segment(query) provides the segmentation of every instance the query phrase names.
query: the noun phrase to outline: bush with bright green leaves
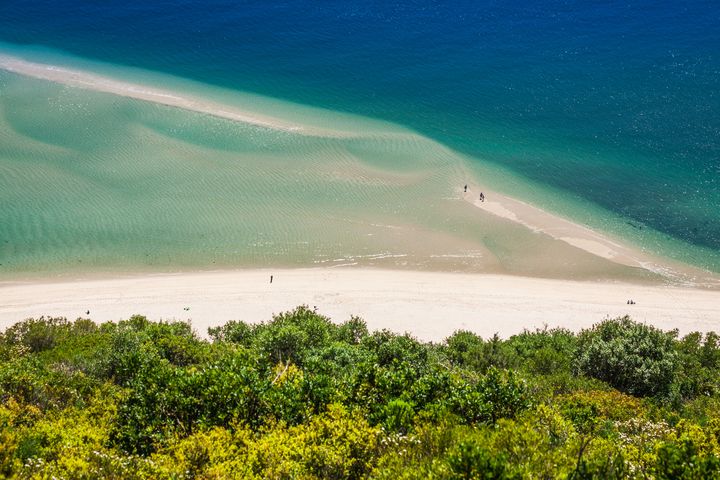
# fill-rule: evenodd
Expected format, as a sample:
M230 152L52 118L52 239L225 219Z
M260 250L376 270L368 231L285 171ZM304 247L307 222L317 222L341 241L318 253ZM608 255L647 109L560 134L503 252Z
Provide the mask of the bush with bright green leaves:
M424 343L407 334L369 330L357 316L338 324L303 305L257 325L235 320L211 329L206 341L185 322L153 322L142 316L97 325L86 319L39 318L20 322L0 335L0 478L238 478L377 479L456 478L583 478L690 479L718 477L720 450L720 352L717 334L691 334L683 337L623 318L608 320L578 334L557 328L529 331L504 339L460 331L440 343Z

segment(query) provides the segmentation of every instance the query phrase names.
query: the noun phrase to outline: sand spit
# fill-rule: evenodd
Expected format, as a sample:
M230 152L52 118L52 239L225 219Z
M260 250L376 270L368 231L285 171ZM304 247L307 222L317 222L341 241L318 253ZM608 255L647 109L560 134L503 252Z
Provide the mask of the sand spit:
M27 61L10 55L0 54L0 68L18 74L88 90L107 93L183 109L256 126L276 130L307 136L342 138L357 137L355 133L298 124L274 117L247 110L243 110L219 103L190 96L184 94L118 80L92 73L58 66Z
M155 320L189 320L200 334L205 335L208 327L220 325L231 319L256 322L270 319L272 315L304 303L340 323L355 314L364 318L371 329L385 328L398 332L409 332L424 340L440 341L458 329L471 330L485 337L498 333L504 337L544 325L579 330L607 318L629 314L635 319L665 329L678 328L680 332L720 330L720 291L658 286L642 286L623 283L581 282L496 275L354 269L318 269L250 270L133 276L124 278L36 283L7 282L0 285L0 330L26 318L44 315L65 316L70 319L87 316L97 322L126 319L137 312ZM631 298L637 304L627 305Z
M645 269L661 275L674 283L710 288L720 288L720 281L716 275L698 268L663 258L658 258L635 247L629 246L600 233L517 199L474 185L468 191L463 193L463 198L478 208L497 216L522 225L535 232L544 234L590 253L618 264ZM484 201L479 198L479 191L484 191Z

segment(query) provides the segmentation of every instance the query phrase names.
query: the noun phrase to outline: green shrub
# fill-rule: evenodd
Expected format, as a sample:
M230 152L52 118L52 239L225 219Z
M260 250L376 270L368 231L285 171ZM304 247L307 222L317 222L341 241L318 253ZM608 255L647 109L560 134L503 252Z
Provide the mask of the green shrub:
M411 430L415 413L412 405L409 403L402 400L392 400L386 404L383 410L383 425L387 431L403 434L407 434Z
M208 333L211 339L215 342L229 342L248 346L253 337L254 329L252 326L244 322L238 321L230 321L221 326L208 328Z
M716 478L720 477L720 459L713 455L700 455L697 448L691 440L682 440L676 443L664 443L658 447L656 464L653 471L657 480L698 480Z
M483 422L493 424L500 418L512 418L517 414L530 406L530 399L528 390L524 381L518 378L514 371L502 371L492 366L486 374L476 384L461 382L455 384L450 402L454 412L467 423L476 423Z
M349 320L343 323L338 327L337 338L342 342L355 345L359 344L364 338L368 336L368 331L366 322L360 318L353 315Z
M199 339L187 322L153 322L142 316L98 326L87 320L41 319L22 322L0 335L0 478L370 478L399 480L421 478L717 478L720 448L718 336L691 334L683 338L623 319L604 322L576 336L564 330L536 330L503 340L496 336L486 341L469 332L457 332L439 346L385 330L368 334L364 321L354 317L340 326L303 306L255 326L235 321L210 331L214 342ZM636 395L656 395L648 400Z
M563 329L551 329L543 328L533 332L527 331L511 337L507 342L506 349L512 352L512 356L515 360L515 364L519 368L535 374L548 375L556 375L571 371L572 362L577 346L577 339L570 331Z
M67 336L73 325L62 317L41 317L38 319L31 318L15 324L6 330L3 336L4 343L11 345L21 345L27 348L31 352L35 353L53 348L62 339Z
M703 335L696 331L686 336L676 344L676 350L678 354L677 392L680 398L675 400L692 399L698 397L709 397L720 391L720 361L720 349L718 349L718 336L712 332L706 334L703 342Z
M382 367L404 364L419 371L426 369L429 356L427 346L422 344L408 334L402 335L397 335L388 331L384 330L379 332L375 332L367 337L363 339L362 345L376 355L377 364Z
M580 334L576 360L576 365L579 372L606 382L624 393L640 396L658 396L667 395L676 377L677 356L674 350L674 337L651 326L635 322L626 317L613 320L607 320Z
M455 480L507 480L521 477L512 474L507 461L504 455L494 455L480 445L472 441L466 441L459 444L454 450L449 453L448 460L451 474L449 478Z
M497 334L485 341L479 336L471 332L465 331L458 331L446 339L444 353L453 365L466 368L479 373L484 373L492 366L503 369L516 367L518 363L511 350L507 348L507 342L502 341Z
M458 366L468 366L472 365L474 360L478 359L483 356L483 352L484 342L480 336L472 332L459 330L445 340L445 353L452 364Z

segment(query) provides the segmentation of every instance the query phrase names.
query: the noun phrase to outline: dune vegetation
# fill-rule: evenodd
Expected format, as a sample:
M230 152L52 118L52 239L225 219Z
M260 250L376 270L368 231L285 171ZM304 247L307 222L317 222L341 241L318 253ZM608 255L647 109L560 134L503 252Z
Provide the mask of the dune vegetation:
M22 321L0 334L0 478L351 478L417 479L611 478L676 479L709 478L720 476L720 349L716 333L680 335L624 318L609 319L578 333L560 329L531 330L507 339L482 337L461 330L437 345L387 331L369 332L364 321L356 317L338 324L306 307L299 307L258 325L234 320L209 331L209 341L196 334L189 323L155 323L142 316L99 325L88 319L39 318Z

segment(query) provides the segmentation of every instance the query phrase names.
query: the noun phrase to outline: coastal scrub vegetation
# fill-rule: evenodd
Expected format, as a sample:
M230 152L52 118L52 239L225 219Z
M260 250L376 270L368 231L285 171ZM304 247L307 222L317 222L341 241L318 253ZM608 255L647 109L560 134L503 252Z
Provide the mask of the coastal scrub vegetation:
M354 317L339 325L303 306L256 325L233 321L209 330L209 341L198 336L187 322L152 322L142 316L98 325L87 319L39 318L19 322L0 335L0 478L161 478L446 479L599 478L686 479L720 477L720 345L716 333L680 335L623 318L609 319L577 334L559 328L527 331L507 339L482 337L460 330L441 343L422 343L411 336L382 331L369 332L363 320Z

